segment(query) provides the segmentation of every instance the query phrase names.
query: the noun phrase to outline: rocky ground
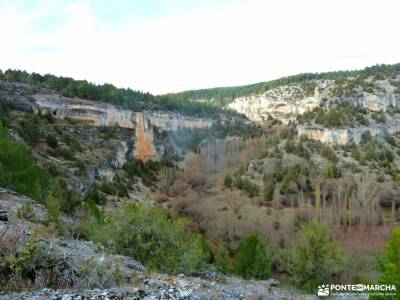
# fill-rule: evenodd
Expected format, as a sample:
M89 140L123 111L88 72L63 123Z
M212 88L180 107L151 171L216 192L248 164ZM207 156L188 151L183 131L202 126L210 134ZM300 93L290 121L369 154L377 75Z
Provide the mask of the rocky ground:
M41 257L29 262L32 271L36 274L35 282L27 287L28 291L16 293L0 291L0 299L14 300L19 299L60 299L64 300L81 299L312 299L312 296L305 296L280 289L278 281L271 279L263 281L249 281L223 275L219 273L208 272L193 274L193 276L156 274L148 271L142 264L129 257L110 254L102 247L91 242L77 239L62 239L43 234L47 220L47 213L44 207L31 199L8 190L0 188L0 235L2 239L3 246L8 245L7 241L19 236L15 248L22 247L35 232L43 232L38 238L38 244L41 249ZM62 286L60 282L64 283L65 289L54 290L47 287L54 286L54 280L58 280L56 286ZM52 273L52 281L46 277L40 278L40 274L50 274L45 271ZM18 253L18 249L14 252L9 251L8 255ZM116 273L120 279L116 281Z
M36 300L53 299L67 300L78 299L178 299L252 299L262 300L263 299L317 299L313 296L306 296L284 291L271 285L275 281L246 281L236 278L227 277L213 273L209 274L203 274L204 278L198 277L187 277L183 275L174 277L163 275L159 275L154 278L147 278L139 285L106 289L95 289L74 291L70 290L61 290L43 289L39 291L34 291L15 294L6 294L0 295L0 298L9 300L24 299L34 299Z

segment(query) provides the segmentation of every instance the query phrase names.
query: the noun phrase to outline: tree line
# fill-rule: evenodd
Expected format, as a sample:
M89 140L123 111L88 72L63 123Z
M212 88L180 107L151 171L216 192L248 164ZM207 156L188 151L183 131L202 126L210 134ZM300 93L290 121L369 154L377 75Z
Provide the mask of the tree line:
M97 101L105 102L120 106L137 111L145 109L157 109L168 110L188 115L203 117L217 117L223 111L206 103L188 101L187 99L179 99L171 95L167 96L155 96L147 92L137 91L130 88L118 88L113 85L108 83L102 84L97 84L83 80L78 80L68 77L60 77L49 74L42 75L34 72L30 73L25 71L8 69L4 72L0 70L0 80L5 80L27 84L33 87L33 93L38 88L45 88L52 89L60 93L66 97L77 97Z
M328 72L322 73L306 73L285 77L270 81L241 86L225 87L219 87L207 89L192 90L170 95L182 100L208 100L212 104L220 107L224 107L238 97L248 96L254 94L261 94L273 88L290 84L300 84L306 92L310 90L309 84L306 81L315 80L321 80L328 79L340 81L346 80L350 77L356 76L363 79L373 76L377 79L383 79L386 77L393 78L400 73L400 64L388 65L383 64L367 67L362 70Z

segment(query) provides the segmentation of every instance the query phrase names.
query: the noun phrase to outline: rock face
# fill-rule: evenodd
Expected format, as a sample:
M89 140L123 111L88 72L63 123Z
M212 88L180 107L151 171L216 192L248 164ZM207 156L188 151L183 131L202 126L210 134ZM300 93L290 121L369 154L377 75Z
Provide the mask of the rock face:
M30 291L15 293L0 291L0 299L14 300L63 299L151 299L232 299L316 299L316 297L302 295L277 288L280 282L272 279L267 280L249 281L238 278L224 276L223 274L212 272L201 272L191 276L179 275L175 276L148 272L142 264L130 257L110 254L103 247L91 242L82 240L60 239L52 237L40 237L38 241L42 254L40 259L34 261L32 276L39 276L39 274L52 274L51 281L35 280L35 286L29 286ZM26 244L27 239L31 236L34 228L38 228L47 218L46 209L29 198L5 189L0 189L0 233L2 238L14 232L21 232L21 246ZM28 202L31 206L35 216L28 219L25 215L18 213ZM59 290L48 289L55 284L64 287Z
M154 138L152 129L149 121L143 113L136 113L136 127L135 134L137 146L135 147L134 156L139 159L145 162L151 158L156 156L157 152L154 143Z
M272 98L266 93L262 95L238 98L233 102L228 105L229 108L245 115L251 120L258 122L261 122L267 120L269 116L282 121L282 122L286 123L297 114L302 114L315 108L320 106L320 99L316 98L310 97L293 102L286 98Z
M87 122L97 126L116 126L124 128L135 128L134 119L134 113L130 111L117 108L111 105L100 103L96 103L92 101L62 97L58 95L39 95L33 95L33 97L36 107L36 111L44 114L48 113L53 115L53 117L62 119L67 117Z
M132 137L135 143L135 157L146 161L157 156L157 152L154 143L154 134L153 129L156 128L162 131L171 131L186 128L209 128L215 121L211 119L191 117L172 112L162 111L152 111L134 112L130 110L119 108L109 104L80 99L65 97L52 93L46 94L36 94L31 97L26 97L15 99L6 99L18 104L21 109L32 109L38 113L45 114L50 114L55 118L63 119L67 118L85 123L89 126L97 126L116 127L134 130L135 135ZM119 151L116 164L120 165L123 159Z
M318 140L322 142L333 146L342 145L353 143L359 144L368 133L374 137L378 136L381 137L387 135L387 130L383 127L364 127L350 128L346 127L340 128L326 128L319 126L302 126L298 125L297 129L299 136L304 135L311 139Z
M320 106L321 100L321 96L316 87L316 93L314 97L305 96L300 86L296 85L285 85L287 86L282 86L269 90L262 94L238 98L228 105L228 107L245 115L251 120L256 121L262 121L267 119L271 116L286 123L296 115L298 114L302 114L315 108Z
M183 300L201 300L205 299L226 300L241 300L246 299L269 300L277 299L284 300L306 300L319 299L315 296L311 295L303 295L292 292L285 291L269 285L268 281L247 281L236 278L219 275L219 280L194 277L178 276L158 276L154 278L143 280L141 284L127 287L121 287L109 289L81 290L57 290L45 289L38 291L7 295L3 296L5 300L12 300L65 299L71 300L86 299L105 299L147 300L160 299Z
M308 95L300 84L293 84L281 86L269 90L262 94L236 98L228 107L245 115L250 119L254 121L262 121L268 118L269 115L286 123L298 114L302 114L322 105L329 105L334 102L347 102L367 109L371 111L385 111L390 107L398 107L400 103L400 95L395 94L395 87L391 85L389 81L381 81L375 82L377 89L370 91L359 89L355 91L353 96L343 96L339 97L335 96L334 91L336 84L334 80L314 80L310 82L316 86L312 96Z

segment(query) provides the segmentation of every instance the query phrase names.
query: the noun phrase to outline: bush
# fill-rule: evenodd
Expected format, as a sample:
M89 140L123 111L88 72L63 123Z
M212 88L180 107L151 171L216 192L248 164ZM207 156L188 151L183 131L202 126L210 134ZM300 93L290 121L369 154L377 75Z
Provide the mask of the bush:
M324 157L331 161L331 162L336 163L338 162L338 159L335 152L333 148L328 145L323 144L321 147L320 154Z
M341 113L335 110L331 110L320 116L316 119L316 123L323 124L323 125L328 127L339 126L343 125L343 117Z
M296 285L301 289L307 292L313 292L318 285L322 284L331 283L334 275L341 271L344 264L344 256L341 250L337 244L331 241L329 236L328 227L315 222L310 222L302 227L297 234L297 242L294 253L294 266L292 271Z
M224 179L224 186L227 188L231 188L233 183L232 176L231 178L230 174L227 174Z
M0 102L0 122L6 125L9 124L10 118L10 116L9 115L11 110L15 108L15 106L13 103L9 102Z
M371 117L378 123L384 123L382 124L386 123L386 118L384 113L382 112L373 112Z
M272 177L273 176L265 176L264 181L264 200L268 201L272 201L273 199L274 192L275 188L275 183Z
M397 293L399 293L400 287L400 250L399 252L400 246L400 228L394 228L391 233L391 237L387 244L386 251L384 257L378 259L378 267L382 273L382 275L379 280L379 283L382 284L395 285L396 287ZM372 297L372 299L381 299L378 297Z
M247 178L243 180L243 182L242 189L247 193L250 198L251 198L258 195L259 193L259 189L257 185L252 183L248 178Z
M214 264L218 271L224 274L228 274L232 272L232 268L231 263L229 256L229 254L225 247L221 246L217 254L214 259Z
M182 221L172 219L165 210L155 207L144 207L134 204L128 204L120 210L117 210L107 216L103 224L97 224L93 231L93 235L92 239L100 242L116 253L133 257L141 262L147 267L152 270L175 273L182 272L191 272L200 268L206 262L207 254L204 250L204 245L200 237L188 232Z
M61 148L57 148L56 153L57 155L62 157L66 160L70 160L71 161L75 160L75 158L74 154L71 149L67 148L63 148L59 147Z
M39 118L36 114L32 113L28 113L24 118L21 123L21 127L24 129L19 130L19 132L24 139L26 141L31 144L36 144L39 140L41 133L40 134L39 123Z
M323 177L328 178L337 178L341 177L341 170L335 164L331 164L327 166L326 166L323 171L322 173Z
M55 179L51 181L51 189L48 197L51 197L52 202L54 206L58 206L61 211L68 214L72 214L81 205L81 201L79 193L70 188L65 180L61 179ZM49 201L47 198L47 205L49 205Z
M104 193L110 195L115 195L119 197L128 197L129 195L128 189L127 188L123 183L117 182L111 183L113 182L103 182L101 186L100 185L100 190Z
M5 186L15 191L29 196L39 201L43 201L45 193L48 187L48 181L49 179L47 173L45 172L36 165L32 159L31 154L23 143L12 141L9 136L7 129L0 123L0 186Z
M0 236L0 288L6 290L14 290L32 284L32 277L35 278L37 271L37 266L40 265L44 257L42 249L39 244L39 241L36 234L32 234L29 238L25 236L21 230L16 230L10 234L4 234Z
M55 136L50 134L47 137L46 141L48 145L49 146L54 149L58 147L58 142Z
M234 269L235 273L241 276L246 279L267 279L271 275L272 265L272 259L267 255L265 247L258 237L255 235L250 235L241 241L235 255Z
M154 185L158 181L157 177L157 173L163 165L163 162L158 162L150 160L145 163L141 160L137 159L133 159L128 161L124 164L123 169L127 172L128 176L131 180L137 177L141 177L145 185L150 186Z
M35 218L35 212L33 207L31 203L24 203L18 210L17 212L17 216L20 218L27 219Z

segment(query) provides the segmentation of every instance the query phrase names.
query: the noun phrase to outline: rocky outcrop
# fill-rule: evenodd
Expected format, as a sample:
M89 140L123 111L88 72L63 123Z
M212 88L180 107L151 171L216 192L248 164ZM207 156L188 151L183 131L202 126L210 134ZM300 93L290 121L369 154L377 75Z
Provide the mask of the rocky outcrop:
M145 279L139 284L109 289L73 290L57 290L45 289L38 291L22 293L4 296L4 300L62 299L74 300L83 299L105 299L147 300L160 299L183 300L201 300L205 299L226 300L240 300L247 299L270 300L276 299L285 300L306 300L319 299L315 296L309 295L303 295L293 292L289 292L272 286L266 281L247 281L236 278L228 277L218 274L217 278L210 277L198 278L200 277L173 276L163 276L157 275L152 278Z
M0 82L5 92L0 94L6 96L5 100L16 104L16 107L25 110L31 109L34 111L43 115L50 114L57 119L69 119L78 121L89 126L95 126L118 127L122 129L133 130L134 134L132 137L135 147L134 151L135 157L146 161L152 158L157 158L158 153L154 144L155 139L153 129L156 128L161 131L172 131L187 128L208 128L214 123L214 119L191 117L168 111L151 111L135 112L131 110L119 108L110 104L75 98L67 98L53 92L43 93L38 93L30 96L26 95L28 87L24 85L5 82ZM118 151L114 164L120 166L124 161L123 157L128 151L126 143ZM19 94L14 91L23 91Z
M135 130L135 135L133 139L135 143L134 157L146 161L152 158L157 158L157 153L154 141L155 140L153 129L155 127L162 131L167 131L176 130L184 128L206 128L211 126L215 122L211 119L205 119L185 116L175 113L163 111L154 111L134 112L130 110L121 109L108 104L79 99L73 99L51 94L47 95L39 94L33 96L35 105L35 110L43 114L51 114L56 118L62 119L67 118L78 120L96 126L116 126L122 128L127 128ZM119 160L121 163L121 153L118 151Z
M154 143L154 138L152 129L149 121L143 113L136 113L136 130L135 134L137 146L135 147L134 156L139 159L145 162L151 158L156 156L157 152Z
M0 299L14 300L53 299L154 299L261 299L316 299L315 297L302 295L277 288L280 282L276 280L245 280L238 278L225 276L215 272L200 272L191 276L158 274L153 272L148 272L142 264L130 257L108 253L103 247L92 242L83 240L61 239L43 236L38 238L38 247L40 247L40 257L30 263L35 285L27 284L25 288L30 291L15 293L0 291ZM0 237L4 238L9 234L16 240L15 232L19 232L15 253L16 255L26 244L34 229L47 220L46 209L29 198L5 189L0 189L0 206L1 216L7 216L0 219ZM27 202L33 206L32 210L38 217L27 220L25 215L18 213ZM63 287L58 290L49 289L54 285ZM43 274L48 276L50 280L40 277ZM2 267L0 256L0 273Z
M35 105L34 109L43 114L50 113L56 118L69 118L87 122L97 126L117 126L123 128L135 129L137 125L141 126L146 122L148 127L156 127L161 130L176 130L184 128L206 128L211 126L215 122L211 119L199 118L186 116L176 113L164 111L152 111L134 112L130 110L118 108L109 104L79 99L73 99L51 94L47 95L38 94L33 96Z
M335 103L347 102L367 109L371 111L381 111L385 112L390 107L398 107L400 103L400 95L396 93L395 87L387 80L374 82L376 89L373 91L360 88L355 89L352 96L343 96L337 97L334 91L337 86L334 80L315 80L308 82L316 86L312 96L308 96L301 84L293 84L280 86L269 90L264 93L243 97L239 97L229 104L228 107L245 115L250 119L254 121L262 121L271 116L285 123L292 119L298 114L302 114L317 107L329 105Z
M204 118L199 118L181 115L176 113L161 111L144 111L143 113L149 121L150 124L162 130L168 131L172 130L176 130L186 128L194 129L197 128L206 128L211 127L215 120Z
M333 146L342 145L353 143L359 144L368 133L374 137L383 137L387 134L387 130L383 127L364 127L351 128L347 127L339 128L326 128L319 126L302 126L297 126L298 135L301 136L303 135L311 139L318 140L322 142Z
M238 98L227 106L234 110L247 116L250 120L258 122L266 120L271 116L274 118L286 123L298 114L302 114L315 108L320 106L321 100L321 96L298 98L299 87L291 86L285 86L267 91L264 94Z
M35 103L35 110L43 114L47 113L53 115L53 117L62 119L67 117L69 118L87 122L97 126L116 126L124 128L135 128L134 115L132 111L117 108L109 104L101 103L80 99L73 99L64 97L57 95L46 95L38 94L33 96Z

